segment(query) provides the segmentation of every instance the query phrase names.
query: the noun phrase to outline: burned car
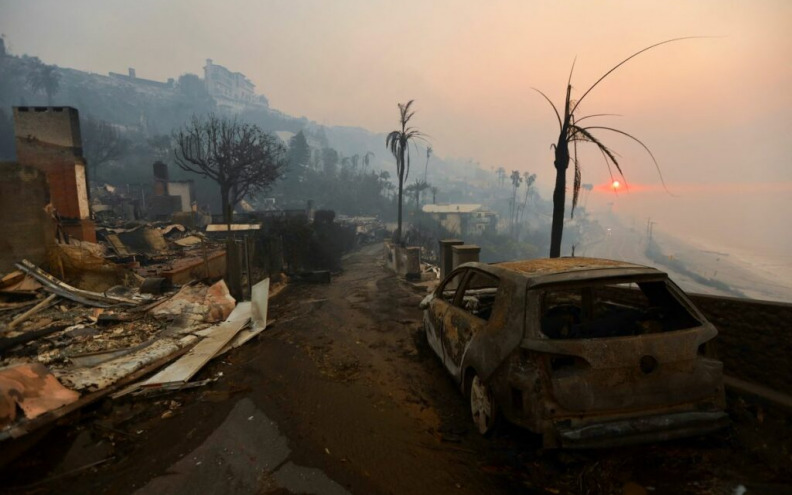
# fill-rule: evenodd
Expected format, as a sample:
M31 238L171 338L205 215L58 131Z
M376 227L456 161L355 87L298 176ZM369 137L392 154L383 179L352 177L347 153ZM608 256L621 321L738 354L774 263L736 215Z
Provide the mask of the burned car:
M545 447L583 448L634 444L708 433L727 425L721 362L714 358L712 343L718 332L665 273L653 268L618 261L587 258L555 258L493 264L465 263L453 271L421 302L427 341L469 399L473 420L481 434L489 433L499 415L542 436Z

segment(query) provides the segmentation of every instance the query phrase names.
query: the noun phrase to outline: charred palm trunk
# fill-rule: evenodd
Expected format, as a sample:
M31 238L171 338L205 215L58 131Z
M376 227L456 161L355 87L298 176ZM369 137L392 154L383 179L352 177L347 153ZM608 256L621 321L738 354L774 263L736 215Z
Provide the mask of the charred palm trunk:
M550 257L555 258L560 257L565 207L566 172L569 164L569 153L568 144L566 138L566 128L564 127L559 138L555 151L555 159L554 163L556 170L556 178L553 196L553 209L551 235Z
M402 147L400 151L400 155L398 159L398 178L399 182L398 187L398 204L397 219L396 242L401 246L402 238L402 217L403 195L403 187L405 167L404 160L404 148Z

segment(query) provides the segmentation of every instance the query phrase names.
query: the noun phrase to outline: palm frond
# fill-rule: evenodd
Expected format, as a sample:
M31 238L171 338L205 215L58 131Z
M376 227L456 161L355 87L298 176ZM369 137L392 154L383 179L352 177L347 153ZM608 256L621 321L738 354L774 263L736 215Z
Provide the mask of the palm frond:
M602 155L608 171L611 181L611 183L613 183L615 179L613 175L611 165L609 160L607 156L602 150L598 148L598 149ZM626 185L626 181L622 175L622 179L625 181L625 185Z
M581 184L581 170L578 158L577 146L577 142L573 142L573 157L574 171L573 194L572 205L571 210L571 214L570 218L574 218L574 211L577 205L579 197L579 193Z
M615 154L603 143L594 136L585 128L575 126L575 131L585 136L588 141L594 143L610 160L614 165L618 171L623 178L623 173L617 159Z
M390 149L391 153L396 157L398 157L398 148L401 135L400 131L392 131L387 135L386 140L386 148Z
M654 164L664 189L668 194L673 195L668 189L664 181L661 170L657 161L655 157L649 147L639 139L632 135L626 132L613 128L605 126L590 126L585 129L598 129L605 130L617 133L625 136L631 139L636 142L648 153L652 160Z
M602 117L613 116L620 117L623 115L619 114L615 114L604 113L600 114L594 114L585 116L580 118L576 118L576 122L579 122L589 118Z
M571 67L568 79L568 87L572 86L571 85L571 81L574 69L576 62L576 55L574 59L573 58L573 63Z
M546 100L551 106L554 111L558 121L559 127L560 128L562 127L562 123L560 115L557 109L553 103L543 92L536 88L532 88L545 98Z
M643 53L649 50L662 45L678 41L690 39L707 38L700 36L691 36L689 37L685 37L675 38L656 43L641 50L631 55L609 70L602 76L590 87L586 90L572 110L573 113L585 97L603 80L613 72L630 60Z

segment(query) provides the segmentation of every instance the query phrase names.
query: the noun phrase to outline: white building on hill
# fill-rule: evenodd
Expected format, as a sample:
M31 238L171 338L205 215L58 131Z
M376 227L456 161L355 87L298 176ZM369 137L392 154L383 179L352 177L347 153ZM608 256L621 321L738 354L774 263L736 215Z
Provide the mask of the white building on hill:
M442 227L450 233L463 236L468 235L481 235L496 232L497 218L497 214L485 208L479 204L427 204L422 207L423 212L427 213L440 223Z

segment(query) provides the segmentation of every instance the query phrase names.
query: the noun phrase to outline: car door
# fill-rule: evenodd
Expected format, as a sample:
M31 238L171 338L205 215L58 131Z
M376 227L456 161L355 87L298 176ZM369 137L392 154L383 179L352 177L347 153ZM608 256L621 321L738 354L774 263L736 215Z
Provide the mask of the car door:
M434 299L428 309L426 316L427 320L426 327L427 340L432 348L445 364L446 359L442 342L442 335L445 315L453 305L458 289L461 285L467 270L458 270L450 275L436 290Z
M471 342L487 325L493 310L499 283L497 278L489 274L474 269L470 269L462 282L461 289L457 290L453 303L444 314L441 338L443 346L445 365L452 375L460 378L461 364Z

